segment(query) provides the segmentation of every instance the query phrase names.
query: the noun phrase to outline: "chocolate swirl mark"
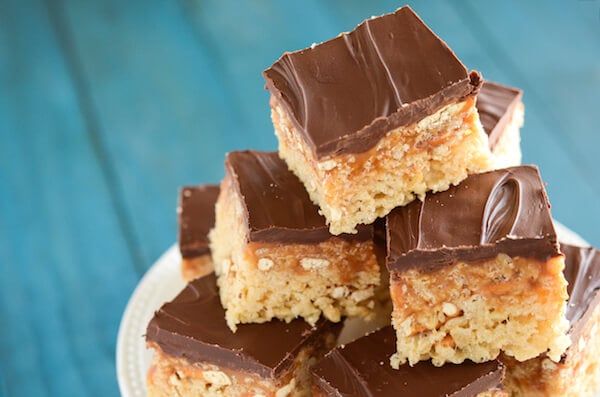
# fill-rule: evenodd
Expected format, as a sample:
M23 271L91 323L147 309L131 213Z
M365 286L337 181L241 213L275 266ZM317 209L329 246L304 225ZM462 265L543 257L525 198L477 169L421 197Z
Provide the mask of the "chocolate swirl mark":
M306 128L308 124L308 113L307 94L298 74L299 68L294 64L294 60L289 53L285 53L276 64L272 66L273 70L278 76L283 84L287 85L287 89L284 89L279 92L279 96L283 99L283 103L289 103L291 108L296 110L294 113L298 123L302 128Z
M344 389L342 393L339 392L342 390L336 390L329 385L326 380L320 382L327 392L334 393L339 396L347 396L368 397L372 395L367 384L366 385L360 374L354 366L350 364L341 352L336 349L329 354L333 364L332 367L337 374L339 380Z
M489 195L484 210L481 235L480 240L480 244L493 244L505 238L509 238L513 234L516 223L520 216L521 202L521 188L520 181L507 174L504 178L500 179Z
M163 305L156 314L156 316L163 316L167 319L170 319L187 327L196 327L195 322L185 315L186 310L194 311L203 305L210 305L215 299L219 299L216 287L212 287L201 290L198 285L190 283L182 292L180 295L178 304Z
M373 37L367 35L364 45L360 37L346 33L342 35L345 46L349 55L360 70L369 70L369 64L372 60L374 51ZM373 115L380 115L384 112L388 112L392 111L389 99L385 96L380 99L376 97L372 99L370 108ZM373 68L373 74L361 72L361 79L367 82L370 87L371 92L382 92L379 81L380 75L379 68ZM382 105L378 104L381 100Z
M390 67L383 56L382 51L379 47L374 35L371 30L371 21L367 20L364 25L366 32L365 39L368 39L368 48L370 49L370 53L374 53L376 58L381 65L381 68L375 68L376 74L383 74L385 78L375 79L373 92L379 92L384 95L379 95L374 98L381 96L382 104L376 103L375 105L374 114L380 113L378 117L384 117L394 112L402 106L403 102L400 93L399 87L395 84ZM385 81L388 86L388 90L377 86L376 82L380 80ZM388 32L388 39L393 39L394 35L394 32ZM365 70L369 70L367 64Z
M566 315L572 326L577 329L577 324L587 313L595 300L600 288L600 252L594 248L588 247L578 247L565 244L561 244L561 250L566 255L564 275L568 283L568 288L569 300ZM577 333L576 329L573 330Z

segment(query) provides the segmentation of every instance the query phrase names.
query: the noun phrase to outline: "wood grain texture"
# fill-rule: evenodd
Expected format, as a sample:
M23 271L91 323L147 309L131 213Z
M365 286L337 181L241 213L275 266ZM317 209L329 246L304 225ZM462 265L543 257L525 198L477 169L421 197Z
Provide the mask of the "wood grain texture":
M45 8L41 2L2 1L0 16L0 48L4 52L0 58L0 155L0 325L0 365L4 389L9 396L118 395L114 359L115 338L121 313L138 277L107 187L109 182L104 177L79 107L79 102Z
M356 0L227 2L212 0L145 1L93 0L0 0L0 159L0 325L0 396L105 396L118 394L113 360L117 329L125 303L142 273L176 239L176 191L182 185L220 181L225 151L248 148L272 150L277 147L269 115L268 96L260 73L286 51L300 49L353 28L364 18L393 10L401 4L390 1L365 2ZM548 186L555 216L596 245L600 245L599 213L600 181L595 165L600 139L596 119L600 102L600 0L551 2L425 0L410 4L470 68L481 70L488 78L525 89L526 123L523 132L524 161L539 164Z
M218 182L222 174L224 152L232 149L237 141L259 143L260 139L237 122L239 115L232 109L219 72L209 54L197 41L189 24L184 20L182 11L174 2L127 2L109 0L101 3L92 1L65 2L59 16L73 40L70 56L77 60L82 78L86 83L91 105L99 120L99 129L109 157L116 170L116 183L123 194L123 200L144 259L148 265L175 240L176 235L175 212L178 187L186 183Z

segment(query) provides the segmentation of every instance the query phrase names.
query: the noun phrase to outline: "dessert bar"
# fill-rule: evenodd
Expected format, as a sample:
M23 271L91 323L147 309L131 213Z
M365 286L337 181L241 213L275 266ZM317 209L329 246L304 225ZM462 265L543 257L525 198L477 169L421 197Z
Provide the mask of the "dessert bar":
M598 335L600 324L600 251L590 247L584 248L561 244L561 250L566 256L564 273L568 283L569 298L566 315L570 323L571 345L557 364L542 356L521 363L509 357L501 357L507 368L505 384L511 395L536 397L589 396L600 389L600 339Z
M564 257L560 252L545 190L537 166L520 166L470 176L460 184L444 192L427 195L425 199L394 210L387 218L388 267L390 271L390 288L393 305L392 323L396 330L398 339L394 365L431 359L436 366L448 362L459 363L466 359L481 363L496 358L501 350L521 361L535 357L546 352L552 360L558 361L570 342L567 336L568 324L565 314L567 296L566 283L563 273Z
M478 95L476 105L483 128L488 135L489 143L495 163L494 169L521 165L520 130L524 120L524 106L522 102L522 90L502 85L489 81L485 81Z
M338 396L368 397L377 396L409 396L436 397L440 396L467 397L477 396L482 397L502 397L508 395L502 390L503 366L498 360L478 364L467 362L460 364L449 364L439 368L428 362L421 362L413 366L403 365L398 369L393 369L389 362L390 357L395 351L395 333L391 325L359 339L347 345L334 349L319 363L312 369L314 381L313 397Z
M380 273L374 249L372 225L360 226L356 234L333 235L329 233L325 220L318 212L318 208L310 200L302 184L275 152L244 151L228 153L225 163L226 173L216 207L216 219L214 231L210 235L212 252L223 304L227 311L227 321L234 330L237 323L262 322L277 318L288 321L300 316L313 325L322 314L331 321L340 321L343 316L369 316L373 310L375 289L380 284Z
M378 217L384 216L395 207L405 205L417 197L422 198L427 190L440 191L460 182L470 174L490 169L492 162L486 134L481 126L475 106L475 97L482 83L481 76L476 72L469 72L446 44L430 30L409 7L402 7L393 13L366 20L350 33L344 33L331 40L300 51L285 54L263 73L271 96L272 119L279 142L279 154L304 184L312 200L318 204L333 234L354 233L358 224L370 224Z
M147 377L147 388L149 397L176 396L184 397L189 396L309 396L312 382L308 367L333 347L340 327L324 320L317 321L314 327L301 320L295 320L288 323L276 320L265 324L250 324L240 326L235 334L228 327L225 321L225 314L219 300L214 273L192 281L173 301L165 304L156 312L147 329L146 340L149 347L156 350Z
M209 245L208 234L215 224L215 205L219 192L219 187L215 185L204 185L200 186L184 186L180 191L178 211L179 230L178 241L182 258L181 271L184 280L189 281L207 274L213 271L213 265Z

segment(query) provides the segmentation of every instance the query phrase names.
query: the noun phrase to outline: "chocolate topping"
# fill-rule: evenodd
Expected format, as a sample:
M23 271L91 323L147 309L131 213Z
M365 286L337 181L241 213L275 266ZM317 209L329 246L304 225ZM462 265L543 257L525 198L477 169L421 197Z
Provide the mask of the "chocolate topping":
M494 148L507 125L510 121L513 113L518 104L521 103L522 91L518 89L505 86L489 81L485 81L477 97L477 101L476 105L480 119L485 131L488 135L490 148Z
M390 271L413 267L430 270L459 261L474 261L492 258L501 253L516 256L535 258L544 261L559 254L557 239L550 213L548 199L537 166L519 166L470 176L457 186L453 186L446 191L427 195L423 201L415 201L404 207L395 209L387 217L387 238L388 252L387 263Z
M407 365L400 366L399 370L392 369L389 363L390 356L396 351L396 336L393 327L389 326L344 346L337 348L328 354L313 370L316 385L328 396L338 396L368 397L377 396L473 396L484 391L500 388L504 370L503 365L497 360L479 364L467 361L460 365L452 364L436 367L429 362L421 362L412 367Z
M321 319L313 328L302 320L294 320L289 323L277 320L261 324L240 324L235 335L228 327L225 320L225 312L221 305L214 273L192 281L173 301L166 303L156 312L147 329L146 340L157 344L166 354L187 359L192 362L205 362L236 370L249 371L264 377L276 378L289 368L298 353L305 347L320 344L323 333L335 329L336 325Z
M371 225L358 225L358 234L344 234L337 236L330 234L324 217L319 214L319 208L312 203L302 183L287 167L286 163L274 152L240 151L227 154L225 165L227 172L234 180L234 185L244 204L245 214L249 228L249 241L274 242L318 243L334 237L350 240L367 240L372 239L373 229Z
M567 306L566 316L571 325L570 333L573 346L583 330L587 321L595 308L600 302L600 251L590 247L577 247L566 244L561 244L560 247L565 256L565 267L564 274L568 284L567 290L569 295Z
M300 51L285 54L263 73L267 88L278 103L283 106L317 158L350 153L361 153L369 150L391 129L416 122L445 106L476 94L481 84L481 77L476 71L469 74L466 68L447 45L427 27L409 7L402 7L393 13L366 20L349 33L344 33L329 41Z
M215 205L219 192L219 186L213 185L205 185L203 186L191 186L183 187L180 192L178 212L179 226L179 234L178 238L181 255L185 258L192 258L210 253L208 234L213 227L215 222Z
M385 266L385 261L387 253L386 242L386 229L385 231L386 223L386 218L377 218L373 224L373 237L374 249L377 259L377 260L381 267Z

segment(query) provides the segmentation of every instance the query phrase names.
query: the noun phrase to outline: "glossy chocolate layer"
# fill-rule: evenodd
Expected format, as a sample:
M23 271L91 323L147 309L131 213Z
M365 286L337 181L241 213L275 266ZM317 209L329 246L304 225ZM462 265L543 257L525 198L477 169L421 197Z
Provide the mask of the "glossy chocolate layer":
M310 346L320 346L325 332L330 332L340 327L321 319L314 328L302 320L295 320L289 323L277 320L261 324L240 324L235 335L228 327L225 320L225 312L221 305L214 273L192 281L173 301L164 304L155 314L148 326L146 336L147 342L154 342L168 355L185 358L191 362L205 362L236 370L249 371L264 377L276 378L289 368L301 349Z
M187 186L182 188L180 192L178 209L179 231L178 239L181 255L185 258L192 258L198 256L210 254L208 234L214 226L215 220L215 205L219 192L219 187L215 185L204 185L202 186Z
M330 234L324 217L319 214L319 208L311 202L303 184L287 167L286 163L274 152L241 151L228 153L225 164L227 173L234 179L234 184L239 195L242 199L249 230L249 240L253 242L278 242L315 243L328 240L334 237L351 240L367 240L372 239L373 228L369 225L359 225L357 234L345 234L334 236Z
M548 200L537 166L519 166L470 176L457 186L453 186L446 191L427 195L424 201L416 201L404 207L395 209L387 217L388 269L395 270L417 267L424 270L430 270L459 261L474 261L493 258L500 253L537 259L544 262L559 253L557 239L550 213Z
M521 101L522 97L522 91L518 89L505 86L489 81L485 81L477 97L477 101L476 105L480 119L489 140L490 149L494 148L499 139L510 120L515 109Z
M477 93L481 83L481 76L475 72L469 74L466 68L447 45L429 29L409 7L403 7L393 13L366 20L349 33L344 33L329 41L297 52L286 53L265 72L266 85L275 101L283 107L317 158L348 153L361 153L369 150L391 129L414 123L435 112L445 105L456 102Z
M565 267L564 274L568 284L567 290L569 295L566 314L567 319L570 321L571 327L570 333L573 345L581 333L586 323L593 311L600 302L600 252L594 248L590 247L577 247L566 244L561 244L561 249L565 256Z
M396 335L393 327L389 326L332 351L313 369L315 383L324 395L335 396L369 397L376 396L456 396L473 396L484 391L500 388L504 370L503 365L498 361L476 364L468 361L460 365L452 364L436 367L429 362L421 362L414 366L404 365L397 370L392 369L389 363L390 356L396 352Z

